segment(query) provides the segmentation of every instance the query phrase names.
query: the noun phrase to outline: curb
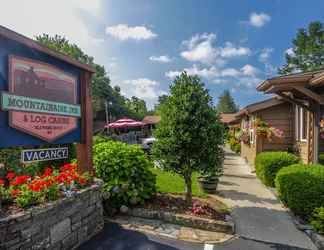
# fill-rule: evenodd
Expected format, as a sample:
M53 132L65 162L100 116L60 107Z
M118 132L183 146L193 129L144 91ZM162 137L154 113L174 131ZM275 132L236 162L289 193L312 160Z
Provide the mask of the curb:
M148 219L154 219L163 221L169 223L190 227L209 231L226 233L229 234L234 234L235 230L234 229L234 224L231 218L226 217L228 221L222 221L203 218L198 217L194 216L189 216L167 212L157 211L140 208L136 208L128 211L126 214L130 216Z

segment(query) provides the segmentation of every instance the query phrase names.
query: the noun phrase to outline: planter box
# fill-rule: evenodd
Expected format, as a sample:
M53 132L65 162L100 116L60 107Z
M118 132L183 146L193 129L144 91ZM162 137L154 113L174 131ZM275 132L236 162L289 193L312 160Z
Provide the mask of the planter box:
M72 197L60 199L52 203L48 203L41 206L34 207L19 213L2 218L0 217L0 250L23 249L74 249L100 231L104 226L102 201L100 193L100 184L93 184L92 186L78 192Z

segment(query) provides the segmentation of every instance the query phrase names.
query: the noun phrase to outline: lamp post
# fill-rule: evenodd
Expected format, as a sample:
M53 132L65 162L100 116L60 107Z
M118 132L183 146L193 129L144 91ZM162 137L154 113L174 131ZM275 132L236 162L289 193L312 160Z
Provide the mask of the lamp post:
M106 123L108 126L110 122L110 109L109 109L112 104L112 102L107 100L106 99L105 106L106 122ZM107 134L109 134L109 126L107 128Z

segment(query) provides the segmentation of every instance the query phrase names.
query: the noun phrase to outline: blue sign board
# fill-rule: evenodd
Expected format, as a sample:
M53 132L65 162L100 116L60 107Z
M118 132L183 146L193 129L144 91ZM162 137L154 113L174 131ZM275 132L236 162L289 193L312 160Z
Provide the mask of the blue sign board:
M43 149L39 149L23 150L21 153L21 162L24 163L29 163L34 162L45 161L54 160L67 159L69 154L68 152L68 148L66 147L62 147L64 148L55 148Z

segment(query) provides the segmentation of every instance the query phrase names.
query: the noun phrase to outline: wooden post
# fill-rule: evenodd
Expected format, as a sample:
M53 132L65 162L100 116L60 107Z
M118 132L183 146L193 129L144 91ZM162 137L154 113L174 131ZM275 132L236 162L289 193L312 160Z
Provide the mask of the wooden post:
M87 171L92 175L94 174L93 168L92 155L92 142L93 130L92 132L93 124L92 104L91 97L91 73L86 71L82 71L80 82L81 100L80 98L81 104L81 110L82 114L81 123L81 143L77 144L77 157L79 166L79 173L83 173Z

